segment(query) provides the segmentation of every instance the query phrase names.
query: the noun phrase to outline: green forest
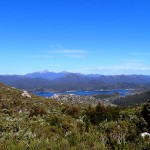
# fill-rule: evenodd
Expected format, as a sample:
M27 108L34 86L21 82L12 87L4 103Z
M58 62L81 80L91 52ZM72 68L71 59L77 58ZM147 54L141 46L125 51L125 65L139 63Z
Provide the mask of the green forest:
M29 93L29 95L22 95L23 91L14 89L3 84L0 84L0 150L150 150L150 136L146 136L142 137L141 134L145 132L150 133L150 101L148 100L143 104L125 107L98 104L94 106L92 105L84 105L84 103L78 104L72 104L68 102L62 102L51 99L47 99L40 97L34 95Z

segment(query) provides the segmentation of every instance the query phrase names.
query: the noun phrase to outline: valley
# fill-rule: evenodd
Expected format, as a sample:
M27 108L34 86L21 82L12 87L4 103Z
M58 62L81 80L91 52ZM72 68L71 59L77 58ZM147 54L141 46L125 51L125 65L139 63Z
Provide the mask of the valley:
M144 150L142 149L148 150L150 143L150 137L143 137L140 135L150 131L149 116L149 112L148 108L150 104L149 101L150 96L149 92L132 95L132 99L136 100L132 106L128 102L128 107L122 107L119 103L113 104L107 101L102 100L98 95L94 98L89 96L61 95L57 97L47 98L40 97L26 91L18 90L0 83L0 149L4 150L11 149L19 150L20 149L24 150L29 149L38 149L45 150L49 149L56 150L68 150L79 149L77 150L86 149L84 150L94 149L98 150L101 149L105 150L114 149L135 149ZM130 97L126 96L126 100L119 98L123 103L128 100L130 102ZM135 103L138 96L140 100L140 103ZM109 97L102 95L103 98Z
M150 18L150 0L63 0L0 0L0 150L150 150Z

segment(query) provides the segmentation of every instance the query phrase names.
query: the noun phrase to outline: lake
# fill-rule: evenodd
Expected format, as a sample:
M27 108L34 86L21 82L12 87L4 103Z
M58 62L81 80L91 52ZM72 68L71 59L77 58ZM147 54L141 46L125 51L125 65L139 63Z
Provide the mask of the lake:
M113 90L102 90L86 91L74 91L58 92L32 92L35 94L39 96L46 97L51 97L55 95L67 94L71 94L81 96L90 96L98 94L112 94L116 92L119 93L120 96L124 96L132 93L133 91L134 90L126 89L115 89Z

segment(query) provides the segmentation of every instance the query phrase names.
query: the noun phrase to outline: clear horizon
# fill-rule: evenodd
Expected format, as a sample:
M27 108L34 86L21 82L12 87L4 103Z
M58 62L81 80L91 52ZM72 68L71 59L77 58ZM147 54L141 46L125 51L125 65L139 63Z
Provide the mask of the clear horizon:
M29 73L21 74L14 74L16 73L12 74L0 74L0 75L4 76L7 75L5 76L10 75L19 75L23 76L28 74L37 73L45 73L45 71L47 71L48 74L48 72L51 73L49 72L56 73L60 73L64 72L77 74L90 75L90 74L93 75L99 75L110 76L108 75L112 76L110 75L114 76L125 75L141 75L150 76L150 75L142 74L106 74L92 73L84 73L76 72L62 71L57 71L59 72L54 71L44 70L42 71L28 72Z
M150 12L150 1L146 0L140 1L142 0L106 0L108 1L100 0L54 0L56 1L48 0L29 0L31 1L23 0L7 0L3 1L0 1L0 17L1 21L0 26L0 74L18 74L23 75L29 73L45 70L60 72L64 70L70 72L86 74L118 75L124 74L126 75L137 74L150 75L150 27L150 18L149 20Z

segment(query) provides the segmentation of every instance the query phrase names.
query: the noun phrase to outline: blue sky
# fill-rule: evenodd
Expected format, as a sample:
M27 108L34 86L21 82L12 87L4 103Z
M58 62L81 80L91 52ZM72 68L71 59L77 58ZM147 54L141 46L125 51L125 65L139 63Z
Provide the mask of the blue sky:
M0 74L25 74L30 72L46 70L58 72L63 71L78 72L88 74L88 73L111 74L146 74L150 75L150 0L0 0Z

